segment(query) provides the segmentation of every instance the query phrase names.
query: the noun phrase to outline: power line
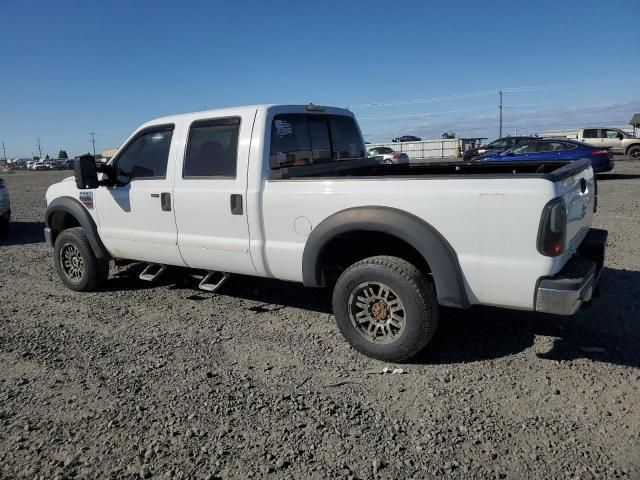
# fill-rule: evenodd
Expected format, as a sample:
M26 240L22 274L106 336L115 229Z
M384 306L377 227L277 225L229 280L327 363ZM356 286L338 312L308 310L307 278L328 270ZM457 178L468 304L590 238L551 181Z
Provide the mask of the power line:
M41 144L39 136L37 139L37 143L39 154L39 159L42 159L42 151Z
M6 161L6 150L4 140L2 143L3 157L3 161L7 162Z
M93 154L94 158L96 156L95 145L95 134L96 133L92 132L90 134L92 138Z

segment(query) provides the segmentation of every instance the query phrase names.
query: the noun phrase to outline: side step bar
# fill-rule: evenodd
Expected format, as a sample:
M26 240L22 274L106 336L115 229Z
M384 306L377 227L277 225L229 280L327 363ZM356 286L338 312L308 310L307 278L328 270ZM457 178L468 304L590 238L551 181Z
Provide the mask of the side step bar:
M206 275L199 284L199 288L206 291L213 292L217 291L227 280L231 275L228 273L212 271L208 271Z
M139 278L142 280L152 282L154 281L166 270L167 266L158 264L148 264L142 272L140 273Z

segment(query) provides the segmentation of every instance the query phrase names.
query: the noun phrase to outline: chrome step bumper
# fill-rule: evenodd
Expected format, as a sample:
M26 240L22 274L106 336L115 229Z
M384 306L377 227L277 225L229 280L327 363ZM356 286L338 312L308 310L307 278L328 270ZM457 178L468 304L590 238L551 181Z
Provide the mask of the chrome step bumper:
M535 311L563 315L572 315L579 309L582 304L590 301L602 270L604 263L608 232L606 230L590 229L577 252L555 276L540 278L536 289L535 306Z

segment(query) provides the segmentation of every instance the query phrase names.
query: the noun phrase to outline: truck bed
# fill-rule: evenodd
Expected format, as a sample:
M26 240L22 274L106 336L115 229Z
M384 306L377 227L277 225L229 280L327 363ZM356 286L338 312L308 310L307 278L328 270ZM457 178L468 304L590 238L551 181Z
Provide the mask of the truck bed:
M375 160L368 158L357 160L283 168L273 172L272 179L289 179L355 177L359 178L374 177L402 177L433 176L439 178L501 177L524 176L528 178L542 178L552 181L562 180L583 170L590 165L589 160L570 161L548 160L549 161L487 162L459 161L418 164L382 165Z

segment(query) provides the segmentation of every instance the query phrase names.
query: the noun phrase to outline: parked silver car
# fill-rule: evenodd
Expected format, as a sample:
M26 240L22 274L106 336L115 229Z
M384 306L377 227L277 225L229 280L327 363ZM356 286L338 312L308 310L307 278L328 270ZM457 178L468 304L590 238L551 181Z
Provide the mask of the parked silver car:
M372 156L378 159L380 164L409 164L409 158L407 154L394 151L391 147L374 147L368 150L369 156Z
M11 210L9 194L8 190L5 185L3 179L0 178L0 230L6 228L10 221L11 214Z

